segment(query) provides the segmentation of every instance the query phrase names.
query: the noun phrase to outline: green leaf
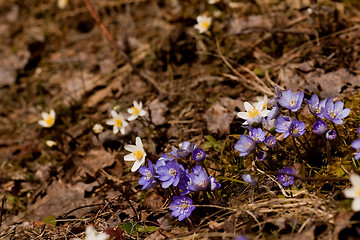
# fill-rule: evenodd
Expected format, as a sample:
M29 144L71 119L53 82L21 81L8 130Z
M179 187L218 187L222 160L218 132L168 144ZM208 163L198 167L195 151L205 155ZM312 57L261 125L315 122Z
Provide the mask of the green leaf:
M56 226L56 218L54 216L50 215L46 217L43 221L44 223L54 225L52 226Z
M120 229L124 230L125 231L129 234L133 234L132 233L134 229L133 228L134 225L132 223L128 223L127 222L123 223L121 226L120 224Z
M139 228L138 226L137 231L141 233L150 232L156 231L158 228L157 226L144 226L146 227L139 225Z
M206 140L212 143L216 143L217 142L215 138L211 135L207 135L206 138Z
M202 144L201 147L202 149L207 150L211 148L212 148L213 144L210 142L206 142Z

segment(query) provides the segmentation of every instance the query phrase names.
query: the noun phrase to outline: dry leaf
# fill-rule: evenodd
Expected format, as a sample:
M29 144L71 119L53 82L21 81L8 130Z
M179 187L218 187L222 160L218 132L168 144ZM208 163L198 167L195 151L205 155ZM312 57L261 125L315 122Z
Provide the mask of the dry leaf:
M231 20L228 34L232 34L236 35L242 33L244 30L254 28L270 28L272 27L272 23L270 22L268 18L264 17L264 15L250 15L252 16L242 17L235 17L231 18Z
M114 163L115 159L113 155L110 153L102 149L98 150L94 149L89 152L88 152L82 161L83 165L82 164L81 168L85 169L85 172L92 176L95 176L96 172L106 167L110 166Z
M43 198L39 199L32 205L28 206L26 213L27 217L33 220L41 221L46 217L51 215L56 218L62 216L71 211L76 209L78 209L70 214L78 217L88 212L89 212L89 208L79 208L79 207L88 205L93 203L97 201L97 198L84 198L85 190L87 184L78 184L74 185L66 184L61 181L54 181L47 189L47 194Z
M232 121L236 114L235 110L234 112L236 106L239 107L243 105L243 102L240 100L234 100L230 98L226 97L222 98L221 98L214 104L213 104L211 108L207 110L205 114L204 113L204 118L207 123L207 127L208 129L211 133L226 134L230 132L230 125Z

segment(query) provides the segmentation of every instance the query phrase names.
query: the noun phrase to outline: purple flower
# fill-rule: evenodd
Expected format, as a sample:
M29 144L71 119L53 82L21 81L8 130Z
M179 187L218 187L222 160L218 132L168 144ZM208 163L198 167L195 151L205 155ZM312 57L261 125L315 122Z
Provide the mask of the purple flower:
M318 117L320 117L322 120L324 117L323 112L324 106L325 108L326 99L325 99L320 102L319 103L319 98L315 93L310 99L310 100L305 99L305 103L306 102L309 109L311 113Z
M334 140L335 139L337 135L335 130L332 129L326 132L326 138L329 140Z
M290 117L279 115L276 120L275 127L276 132L284 133L284 138L287 138L289 136L290 132L290 126L292 122Z
M173 202L171 203L170 203L169 207L172 211L171 215L174 217L178 217L178 220L181 221L190 216L192 212L195 208L192 201L189 197L185 196L175 196L172 198Z
M278 171L278 179L283 186L289 186L293 184L294 180L295 171L291 168L290 167L286 167L283 169Z
M221 186L221 184L216 181L218 180L214 177L210 176L209 179L210 183L209 188L210 186L210 190L216 190L220 188Z
M206 154L204 150L200 148L195 148L193 152L192 153L192 159L198 162L200 162L204 160L206 156Z
M143 166L139 168L139 173L143 175L138 181L139 185L143 185L142 190L149 189L150 189L156 186L157 185L157 181L154 178L155 174L154 173L154 167L151 161L149 159L148 162L148 167Z
M271 148L275 147L276 143L276 139L275 137L270 135L271 136L266 137L264 142L266 146Z
M359 160L360 158L360 150L359 152L360 148L360 139L358 139L354 141L351 143L351 145L356 151L357 149L357 152L353 154L355 155L354 158L355 160Z
M249 238L248 238L244 235L236 235L233 240L249 240Z
M181 192L181 195L186 195L190 193L191 192L188 187L191 183L191 181L189 173L188 174L189 170L187 169L181 173L179 184L176 186L180 189L184 191Z
M250 174L243 174L242 177L243 180L247 183L252 186L255 186L257 183L257 179L252 177Z
M155 171L158 167L166 165L168 162L175 161L175 158L169 154L165 153L162 154L162 155L157 161L154 167L155 169Z
M281 92L281 96L278 100L278 103L283 107L289 109L293 112L294 112L298 111L301 107L302 102L304 97L304 93L301 91L300 90L295 93L294 94L290 88L289 90L283 91Z
M268 114L266 117L261 118L261 121L263 128L269 131L273 131L275 128L275 124L276 120L275 118L277 115L279 111L279 107L275 106Z
M257 154L257 159L260 161L264 161L266 159L267 155L268 154L264 151L259 151Z
M327 123L320 119L319 119L314 123L313 128L313 132L316 134L321 135L325 133L328 129Z
M342 101L338 101L334 103L332 98L330 97L326 99L325 107L323 111L324 116L329 120L336 124L342 124L343 122L343 120L342 119L346 117L350 114L350 110L349 108L345 108L344 110L344 104Z
M260 128L252 128L251 130L250 128L249 134L252 139L257 143L260 143L264 141L265 139L265 132Z
M161 184L163 188L168 188L170 185L177 186L180 180L181 175L184 170L183 166L175 161L171 161L166 164L167 165L161 166L159 166L156 170L157 176L158 174L158 179L162 182Z
M291 136L295 137L299 137L303 135L305 132L306 131L305 127L305 122L301 121L298 121L297 119L293 119L291 123L289 128L289 132Z
M189 175L190 179L190 184L188 185L188 189L192 191L198 191L207 189L210 183L209 178L207 174L202 168L200 165L196 165L193 169L192 167L192 171Z
M275 85L275 95L274 97L269 100L271 101L269 101L271 105L276 106L278 106L278 99L282 98L281 97L281 91L279 87L280 86Z
M249 154L255 147L255 142L247 135L241 135L239 140L235 143L234 148L240 152L239 156L245 156Z
M196 144L191 143L187 141L184 141L181 145L181 149L177 149L177 148L173 146L172 149L171 154L176 157L179 158L185 159L189 154L193 152L196 147Z

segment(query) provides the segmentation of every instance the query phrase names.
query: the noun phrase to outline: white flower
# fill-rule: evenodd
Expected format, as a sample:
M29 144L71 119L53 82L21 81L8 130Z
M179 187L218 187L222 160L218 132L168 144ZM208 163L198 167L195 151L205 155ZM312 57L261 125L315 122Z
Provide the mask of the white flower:
M212 19L210 18L212 17L202 16L198 16L197 18L197 22L198 22L194 27L201 33L202 33L206 32L209 28L211 24Z
M353 202L352 203L352 209L355 211L360 211L360 176L354 173L352 174L351 174L349 178L352 185L352 187L344 190L344 195L348 198L354 198Z
M46 143L47 146L51 148L52 147L56 146L57 144L55 141L51 140L47 140Z
M263 108L265 110L267 110L267 105L269 101L267 95L262 96L264 97L258 96L256 98L258 102L262 102L261 101L264 103Z
M133 106L126 111L130 114L132 114L126 119L129 121L135 120L139 116L144 116L146 115L146 111L142 109L142 104L141 100L139 103L136 101L134 101L133 104Z
M51 108L50 113L44 112L41 113L41 115L43 119L37 122L40 124L40 125L46 128L49 128L53 126L55 122L55 117L56 115L54 110L52 109Z
M99 134L103 131L104 128L103 127L101 124L95 124L92 129L94 133Z
M248 123L252 124L254 122L259 122L261 121L261 117L266 117L267 115L270 111L266 109L266 103L263 101L258 101L260 102L256 103L255 107L249 103L248 102L244 102L244 105L246 112L238 112L237 115L238 117L243 119L246 120L243 125L247 125Z
M58 0L57 3L58 8L62 9L66 8L66 7L68 4L68 0Z
M113 125L113 133L116 134L117 134L120 130L121 134L125 134L125 127L129 125L128 124L124 118L121 113L118 113L114 110L111 111L112 119L107 120L106 123L108 125Z
M133 172L137 171L140 167L140 166L144 165L145 161L146 153L143 147L143 145L140 137L136 137L136 145L125 145L124 148L132 153L129 154L124 156L124 160L127 161L135 161L135 162L132 167L131 171Z
M93 226L88 226L86 229L86 235L85 240L105 240L109 238L110 236L108 234L104 233L97 233ZM82 240L78 238L75 238L77 239L73 239L76 240Z
M208 0L208 4L215 4L221 1L219 0Z

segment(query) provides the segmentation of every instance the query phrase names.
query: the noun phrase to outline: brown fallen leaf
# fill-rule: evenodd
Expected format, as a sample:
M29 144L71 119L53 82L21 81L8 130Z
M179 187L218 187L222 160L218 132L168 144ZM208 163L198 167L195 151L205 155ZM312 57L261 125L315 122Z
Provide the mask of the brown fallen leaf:
M97 171L110 166L114 163L115 159L113 155L107 151L103 149L91 149L85 156L82 160L82 166L79 166L85 170L85 172L92 176L95 176Z
M222 134L226 134L230 132L230 125L232 121L236 114L235 109L236 105L238 107L243 106L243 102L240 100L236 100L226 97L222 98L220 98L216 103L211 106L211 108L207 110L203 116L206 122L207 122L207 126L208 130L212 133Z
M53 216L57 218L71 212L71 215L78 217L88 212L89 212L89 208L80 208L80 207L93 204L98 201L98 198L84 198L85 190L88 184L79 184L73 185L67 184L61 181L54 181L47 189L47 194L43 198L36 200L36 202L28 207L26 211L26 217L32 220L41 221L48 216Z

